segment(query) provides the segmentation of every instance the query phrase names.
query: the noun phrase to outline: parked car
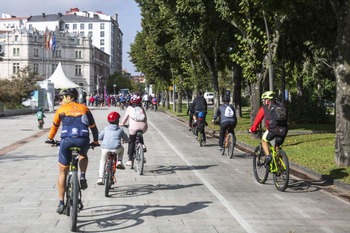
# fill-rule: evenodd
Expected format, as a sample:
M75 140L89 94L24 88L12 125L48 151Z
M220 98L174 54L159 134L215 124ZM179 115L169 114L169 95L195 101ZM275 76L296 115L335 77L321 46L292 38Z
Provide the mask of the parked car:
M205 100L206 98L207 103L212 103L213 105L214 101L214 93L212 92L205 92L204 95Z

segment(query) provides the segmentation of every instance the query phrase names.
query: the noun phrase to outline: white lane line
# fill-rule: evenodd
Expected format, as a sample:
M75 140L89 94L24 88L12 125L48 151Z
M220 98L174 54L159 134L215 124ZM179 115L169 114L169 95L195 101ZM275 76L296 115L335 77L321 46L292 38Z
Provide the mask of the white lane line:
M186 159L181 152L178 151L161 131L156 128L154 124L150 121L148 119L148 123L155 129L156 129L159 134L167 143L172 149L187 165L191 170L202 182L217 198L226 208L241 226L249 233L256 233L256 232L242 217L229 203L205 178L192 166L190 164Z

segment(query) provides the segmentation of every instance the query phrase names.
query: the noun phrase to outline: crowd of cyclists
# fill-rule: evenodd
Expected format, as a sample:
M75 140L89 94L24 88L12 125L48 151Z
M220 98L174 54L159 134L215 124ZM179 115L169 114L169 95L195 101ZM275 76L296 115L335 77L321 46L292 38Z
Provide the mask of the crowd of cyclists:
M82 189L87 189L86 170L88 163L88 158L87 153L90 147L100 146L101 141L101 160L100 160L98 185L103 185L103 168L106 161L106 155L108 151L113 151L119 154L118 169L125 169L122 162L124 151L123 142L128 142L128 159L127 166L131 166L132 162L136 136L136 132L140 130L145 133L148 128L146 111L151 104L154 110L157 110L158 101L156 97L146 94L142 97L139 93L132 94L106 95L105 97L88 95L82 103L78 103L78 91L74 88L69 88L61 91L59 95L60 102L60 106L55 113L52 125L46 143L55 143L54 138L61 124L62 124L61 137L58 159L59 168L58 187L59 204L57 210L59 214L63 213L64 203L65 182L69 167L69 161L71 161L71 152L69 149L73 146L81 148L80 153L79 166L81 171L80 184ZM274 92L265 92L262 96L263 104L250 130L252 132L257 131L257 125L265 118L267 129L262 139L264 151L266 144L277 137L281 139L281 135L276 135L273 129L276 125L270 112L276 105ZM215 111L212 121L220 123L219 151L223 149L223 141L224 135L227 130L234 135L234 129L237 123L237 119L234 107L230 102L230 93L226 93L222 98L223 102ZM198 136L198 130L202 130L204 144L206 143L205 126L207 126L206 118L208 111L207 102L200 91L189 108L187 114L190 116L189 121L189 130L197 129L195 133ZM122 108L126 106L126 111L122 120L120 115L117 111L113 111L108 114L106 127L99 133L93 116L88 106L105 106L118 105ZM127 136L122 127L128 123L129 136ZM90 144L90 138L89 128L92 133L93 140ZM268 158L270 157L267 149L265 152ZM283 142L285 136L279 141ZM143 151L147 152L145 146Z

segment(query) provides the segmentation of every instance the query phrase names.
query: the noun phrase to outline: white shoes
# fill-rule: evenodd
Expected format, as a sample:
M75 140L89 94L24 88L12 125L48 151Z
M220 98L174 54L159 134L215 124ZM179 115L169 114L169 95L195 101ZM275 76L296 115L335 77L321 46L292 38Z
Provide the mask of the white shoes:
M104 185L103 179L101 178L99 178L97 182L98 185Z

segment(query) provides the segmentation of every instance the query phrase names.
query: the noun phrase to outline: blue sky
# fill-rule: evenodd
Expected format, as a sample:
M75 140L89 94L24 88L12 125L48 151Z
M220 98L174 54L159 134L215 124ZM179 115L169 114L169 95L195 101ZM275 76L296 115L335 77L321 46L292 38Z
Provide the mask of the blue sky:
M118 14L119 22L119 26L123 33L123 69L125 69L133 75L139 74L135 69L127 53L130 51L130 44L134 41L137 31L141 31L141 19L139 7L134 0L8 0L6 1L2 0L0 8L0 13L5 13L17 16L22 16L41 15L42 13L51 14L64 13L70 9L70 8L77 7L82 11L84 10L89 11L101 11L108 15L113 15Z

